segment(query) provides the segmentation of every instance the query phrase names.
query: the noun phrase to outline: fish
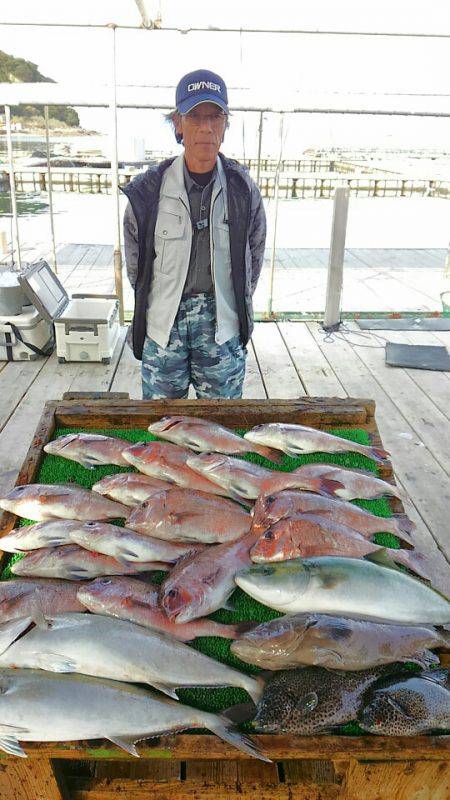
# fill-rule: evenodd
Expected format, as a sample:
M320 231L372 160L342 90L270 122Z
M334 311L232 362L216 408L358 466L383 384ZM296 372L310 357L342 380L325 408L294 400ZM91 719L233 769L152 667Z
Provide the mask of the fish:
M62 580L38 578L18 578L0 581L0 623L24 617L35 618L37 613L42 615L60 612L80 612L84 610L84 606L77 598L77 592L82 583L70 582Z
M350 671L368 669L385 664L397 662L413 662L423 667L440 664L438 656L430 651L434 648L450 648L450 632L435 627L381 623L315 613L288 615L265 622L240 635L231 645L231 652L242 661L269 670L282 670L305 666L319 666L329 669Z
M71 532L71 541L83 548L96 553L100 553L113 558L127 565L131 563L156 561L161 562L174 563L192 547L178 543L165 541L163 539L144 536L132 530L107 523L94 521L81 524Z
M210 687L229 686L245 689L256 703L261 695L263 682L220 662L157 630L145 628L128 621L101 615L71 613L46 617L48 628L34 627L0 654L0 668L21 668L42 669L54 672L73 672L116 680L147 684L177 700L176 688L206 686Z
M25 518L36 521L44 521L55 518L74 519L90 521L94 520L126 518L129 514L129 510L126 506L112 501L75 484L27 484L16 487L5 496L0 499L0 508Z
M92 486L92 490L98 493L127 506L136 506L143 502L152 495L154 491L161 489L169 488L173 483L144 475L140 473L128 472L106 476Z
M393 671L391 667L386 666L355 672L335 672L319 667L308 667L276 672L266 684L254 718L252 722L252 729L259 733L280 733L300 735L313 735L334 729L355 719L361 705L365 692L381 677Z
M30 577L64 578L70 580L83 580L105 575L126 574L132 574L154 570L168 570L168 565L161 562L129 562L125 564L111 557L89 551L75 544L58 547L50 547L27 553L23 558L12 565L11 570L15 575Z
M178 624L207 615L224 606L235 588L234 577L237 571L250 564L249 549L255 541L255 535L250 533L235 542L213 545L199 552L195 551L182 557L162 585L159 598L160 605L170 619Z
M297 488L319 493L346 500L361 499L373 499L390 495L402 500L406 498L398 487L379 478L369 471L356 469L352 470L328 464L316 463L302 465L291 472L274 471L261 488L261 494L272 494L291 488Z
M340 556L350 558L363 558L378 554L384 557L386 564L393 563L401 564L425 579L430 581L430 571L422 554L398 549L389 549L368 540L355 530L335 522L333 518L319 517L309 513L301 516L283 519L269 527L253 547L250 554L253 562L260 563L284 561L298 557L305 558L321 556Z
M264 604L281 612L291 614L311 612L388 622L402 622L408 624L422 624L445 625L450 623L450 603L445 597L420 580L402 571L377 564L367 560L325 556L308 559L296 559L279 563L254 565L237 573L235 579L237 585L253 598Z
M145 627L157 629L182 641L190 641L201 636L217 636L229 639L233 639L240 635L253 624L249 623L230 625L219 623L207 618L202 618L185 623L173 623L159 607L158 602L159 586L128 577L105 577L81 586L76 596L80 603L93 613L107 615L130 621Z
M356 452L380 463L385 463L388 459L390 454L380 447L364 445L335 435L325 431L297 424L276 422L257 425L251 430L244 434L244 438L254 443L275 448L282 451L292 457L310 453L333 453Z
M127 521L128 527L142 534L180 542L189 542L218 543L236 540L250 530L252 519L249 513L240 505L229 499L199 491L177 487L157 491L139 506L133 510Z
M217 484L229 496L241 503L255 500L261 492L263 486L271 480L273 475L282 474L245 460L218 454L203 454L189 457L187 463L189 467Z
M247 441L233 431L217 423L200 418L178 415L180 416L167 416L149 425L148 429L152 434L176 444L187 447L199 453L207 453L216 452L231 455L236 455L249 453L256 453L279 464L282 459L281 454L275 449Z
M167 481L189 489L193 489L220 495L225 493L215 483L201 476L187 465L187 461L192 455L191 451L170 443L153 441L155 442L137 443L124 452L126 460L139 471L146 475Z
M89 469L93 469L97 466L113 464L126 467L128 463L123 456L123 451L130 446L130 442L121 438L81 432L61 436L47 443L43 448L46 453L74 461Z
M326 516L357 531L367 538L378 532L390 532L401 540L403 545L414 546L414 542L410 534L415 528L414 523L404 514L395 514L391 517L380 517L347 501L336 499L310 492L295 490L287 490L273 495L263 495L258 498L253 510L253 526L259 526L264 529L269 525L282 519L294 516L303 513L312 513L316 516Z
M167 733L193 728L206 728L244 752L267 761L250 738L239 732L229 720L221 716L193 708L155 693L148 689L121 682L81 675L58 674L37 670L4 669L0 671L0 748L9 755L27 757L19 742L59 742L105 738L132 755L137 756L136 742Z
M70 544L72 541L70 534L80 526L80 522L76 520L60 519L56 519L31 525L27 525L13 530L5 536L1 537L0 542L1 549L6 552L17 553L25 552L51 546Z
M358 721L363 730L379 735L412 736L450 728L450 671L445 669L437 669L417 674L388 680L374 686L364 706L359 712Z

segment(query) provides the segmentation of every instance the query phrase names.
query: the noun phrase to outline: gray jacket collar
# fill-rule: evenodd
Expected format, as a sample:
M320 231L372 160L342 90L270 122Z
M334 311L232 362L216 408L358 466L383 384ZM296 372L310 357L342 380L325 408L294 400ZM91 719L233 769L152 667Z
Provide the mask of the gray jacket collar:
M188 201L184 177L184 154L180 154L167 169L164 173L161 188L161 194L178 199L181 198ZM222 164L221 159L217 156L216 165L217 170L214 185L214 194L221 189L226 191L226 180L224 168Z

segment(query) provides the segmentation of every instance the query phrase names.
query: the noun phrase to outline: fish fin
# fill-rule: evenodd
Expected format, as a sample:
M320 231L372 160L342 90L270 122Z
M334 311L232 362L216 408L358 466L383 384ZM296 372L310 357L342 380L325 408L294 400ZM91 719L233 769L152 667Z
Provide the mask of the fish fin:
M78 463L83 467L87 469L91 470L95 469L96 466L100 465L100 462L95 462L85 459L78 461Z
M157 690L174 699L179 700L178 695L177 697L176 689L172 687L162 683L158 683L151 681L153 682L149 682L149 685Z
M223 602L220 607L221 608L230 611L234 612L236 610L235 606L231 601L229 598Z
M380 566L386 567L400 572L403 574L405 574L403 569L394 561L391 555L386 548L382 548L374 552L368 554L364 556L364 560L372 562Z
M62 546L66 544L67 544L67 539L61 537L59 538L56 537L54 538L46 541L45 547L53 547Z
M4 653L23 632L28 628L32 621L32 617L25 617L11 620L0 625L0 653Z
M27 729L1 723L0 726L0 749L10 755L27 758L27 756L20 744L17 737L21 734L28 733Z
M402 513L397 513L392 515L392 519L394 519L399 532L398 535L405 534L409 534L413 532L416 528L415 524L406 514ZM408 537L407 541L410 539Z
M272 763L271 760L262 754L259 748L249 737L237 730L227 717L210 714L205 714L205 719L202 720L204 725L222 739L228 742L240 750L250 755L268 763Z
M318 488L316 490L319 494L323 495L334 496L339 496L338 492L346 489L345 485L338 480L322 477L315 480L310 483L317 485Z
M91 616L81 612L79 616L68 612L66 615L56 616L47 615L45 618L47 628L51 630L61 630L69 628L77 628L81 626L88 625L91 623Z
M312 691L305 695L300 698L297 702L295 707L297 711L305 715L310 713L317 707L319 700L317 693Z
M120 748L132 755L138 758L140 757L138 752L135 746L135 740L131 738L127 737L115 737L108 735L103 734L105 737L107 739Z
M229 707L221 712L225 718L236 724L241 724L248 721L254 717L255 711L255 705L252 701L248 703L240 703Z
M244 503L244 504L249 502L249 499L242 495L235 489L230 486L231 487L227 487L226 491L227 491L229 497L230 497L239 503Z
M400 712L401 715L407 718L412 720L413 718L409 712L401 703L396 700L390 695L386 692L384 700L388 703L394 708L396 712Z
M128 567L133 565L133 561L130 561L131 558L135 561L139 561L139 555L133 551L126 548L120 548L116 553L114 557L123 565Z
M314 665L327 667L331 667L335 668L335 664L336 662L340 664L343 660L341 654L337 651L331 648L317 647L313 647L312 650L314 653ZM330 657L332 658L334 663L330 664Z
M440 665L440 659L436 654L429 650L424 650L423 653L417 655L412 657L409 657L405 660L419 665L423 669L428 669L431 667Z
M197 512L189 511L181 511L179 512L171 512L167 515L167 519L169 523L173 525L180 524L187 519L191 519L196 517L203 516Z
M76 662L62 655L50 652L39 653L39 665L42 669L53 672L62 673L70 673L78 671Z
M48 621L45 616L42 610L37 606L33 611L32 616L32 620L37 627L43 630L48 630L50 626Z
M283 460L283 453L273 448L266 446L253 443L250 451L254 452L275 463L281 464Z
M65 576L64 577L69 580L87 580L94 577L89 572L89 570L81 567L67 569Z

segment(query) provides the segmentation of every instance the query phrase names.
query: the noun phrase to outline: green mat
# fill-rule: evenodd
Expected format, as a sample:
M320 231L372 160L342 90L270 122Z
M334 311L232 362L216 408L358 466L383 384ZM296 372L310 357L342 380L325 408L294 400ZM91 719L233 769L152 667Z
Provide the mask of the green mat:
M88 489L106 475L137 470L112 465L102 466L89 470L74 462L58 456L45 455L35 482L44 483L59 483L74 482ZM256 454L248 454L245 459L269 468L289 472L303 464L315 462L336 464L345 467L367 469L378 475L376 464L370 459L356 453L338 454L311 454L293 458L285 455L281 464L277 465ZM244 690L226 687L215 689L181 689L177 692L181 701L207 711L218 712L235 704L248 702L248 695ZM270 609L249 597L237 587L230 600L234 610L220 609L209 617L214 620L228 624L252 620L261 622L281 616L279 612ZM249 674L260 673L260 668L242 662L230 652L231 641L216 637L199 637L191 645L204 653ZM89 429L89 432L121 437L132 442L157 440L157 438L145 430L103 429ZM385 497L377 500L356 500L355 504L381 517L391 517L391 509ZM362 429L337 429L329 431L347 439L366 445L371 444L368 434ZM400 547L399 539L391 533L377 533L374 538L375 543L393 548ZM24 555L16 554L11 556L1 575L1 581L11 577L10 566ZM342 733L353 735L363 733L356 722L341 728ZM60 428L55 430L53 439L65 434L82 432L83 428ZM154 574L154 583L160 583L166 573L158 572ZM21 525L32 524L30 520L21 520ZM243 435L247 430L238 428L237 432Z

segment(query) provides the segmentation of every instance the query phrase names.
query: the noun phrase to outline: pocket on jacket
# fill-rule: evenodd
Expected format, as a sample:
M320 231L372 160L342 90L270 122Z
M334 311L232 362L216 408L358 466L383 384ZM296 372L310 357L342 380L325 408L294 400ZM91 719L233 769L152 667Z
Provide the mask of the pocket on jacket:
M169 273L176 268L182 257L185 245L184 241L185 225L185 221L180 215L160 210L155 227L155 235L154 246L156 255L153 268L164 273Z

